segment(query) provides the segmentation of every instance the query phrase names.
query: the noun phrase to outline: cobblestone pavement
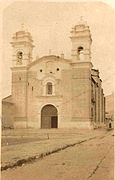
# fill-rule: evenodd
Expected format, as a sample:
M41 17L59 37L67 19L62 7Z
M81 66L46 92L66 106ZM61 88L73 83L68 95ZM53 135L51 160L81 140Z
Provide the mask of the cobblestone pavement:
M26 180L24 179L31 180L89 180L87 179L96 180L113 180L113 131L107 132L105 130L87 131L79 131L73 130L71 131L57 131L57 135L55 131L49 131L50 135L50 139L45 140L41 141L34 141L27 143L22 143L20 139L20 144L12 145L6 146L5 144L2 148L2 166L9 165L14 165L17 161L27 159L27 161L23 162L19 168L19 164L6 170L2 171L2 180ZM37 157L41 154L43 155L39 160L36 158L32 161L28 161L30 157ZM51 154L48 156L46 155Z

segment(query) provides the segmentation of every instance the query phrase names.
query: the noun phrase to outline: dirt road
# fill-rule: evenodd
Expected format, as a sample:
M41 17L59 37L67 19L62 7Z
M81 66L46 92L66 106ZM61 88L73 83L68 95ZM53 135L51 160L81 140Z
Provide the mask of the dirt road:
M42 159L31 164L27 164L21 167L18 167L14 169L9 169L5 171L2 172L2 180L112 180L114 179L113 170L113 165L114 161L113 156L113 138L112 133L109 133L109 134L88 141L82 143L53 154L47 156Z

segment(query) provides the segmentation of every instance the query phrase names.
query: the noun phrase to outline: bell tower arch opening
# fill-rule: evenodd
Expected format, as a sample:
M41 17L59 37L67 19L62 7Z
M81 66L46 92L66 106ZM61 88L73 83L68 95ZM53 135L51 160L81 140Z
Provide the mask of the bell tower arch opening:
M83 51L83 47L81 46L79 47L78 48L78 53L80 54L81 51Z
M58 128L58 113L57 108L53 105L50 104L46 105L42 108L41 113L41 128L43 129Z
M78 46L77 53L78 58L80 61L84 60L84 49L81 45L79 48Z
M12 60L12 67L20 67L24 66L23 67L28 65L28 64L32 62L32 56L33 46L34 48L32 37L30 33L26 31L23 30L22 32L22 30L17 32L13 35L11 44L13 49Z

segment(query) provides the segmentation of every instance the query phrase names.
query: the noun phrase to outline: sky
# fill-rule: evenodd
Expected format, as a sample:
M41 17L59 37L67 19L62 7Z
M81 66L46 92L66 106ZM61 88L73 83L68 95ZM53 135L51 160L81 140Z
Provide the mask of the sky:
M83 2L84 1L70 3L70 1L66 2L45 2L41 3L37 1L24 1L9 3L4 6L2 13L2 67L1 72L2 77L1 81L2 89L2 98L11 94L11 70L10 68L12 64L12 50L10 42L13 34L17 31L21 30L21 24L24 23L25 25L25 30L29 31L32 35L35 47L33 53L34 61L37 55L39 57L50 54L48 53L50 48L53 55L59 55L63 52L66 58L71 59L71 47L70 32L73 26L77 24L82 15L85 22L86 20L88 25L89 25L92 36L92 55L91 55L94 68L99 69L103 85L105 95L107 95L114 91L114 84L113 82L115 74L115 64L114 60L115 54L115 11L113 2L111 0L111 6L106 3L89 1Z

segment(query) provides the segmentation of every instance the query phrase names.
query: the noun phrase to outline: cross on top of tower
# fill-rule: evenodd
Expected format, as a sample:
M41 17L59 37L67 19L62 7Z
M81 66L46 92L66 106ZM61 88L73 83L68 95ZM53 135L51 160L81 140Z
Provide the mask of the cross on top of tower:
M21 31L25 31L25 24L23 22L21 25Z
M83 16L80 16L80 21L83 21Z
M87 25L87 24L86 20L85 22L83 16L80 16L80 19L78 24L81 25Z

